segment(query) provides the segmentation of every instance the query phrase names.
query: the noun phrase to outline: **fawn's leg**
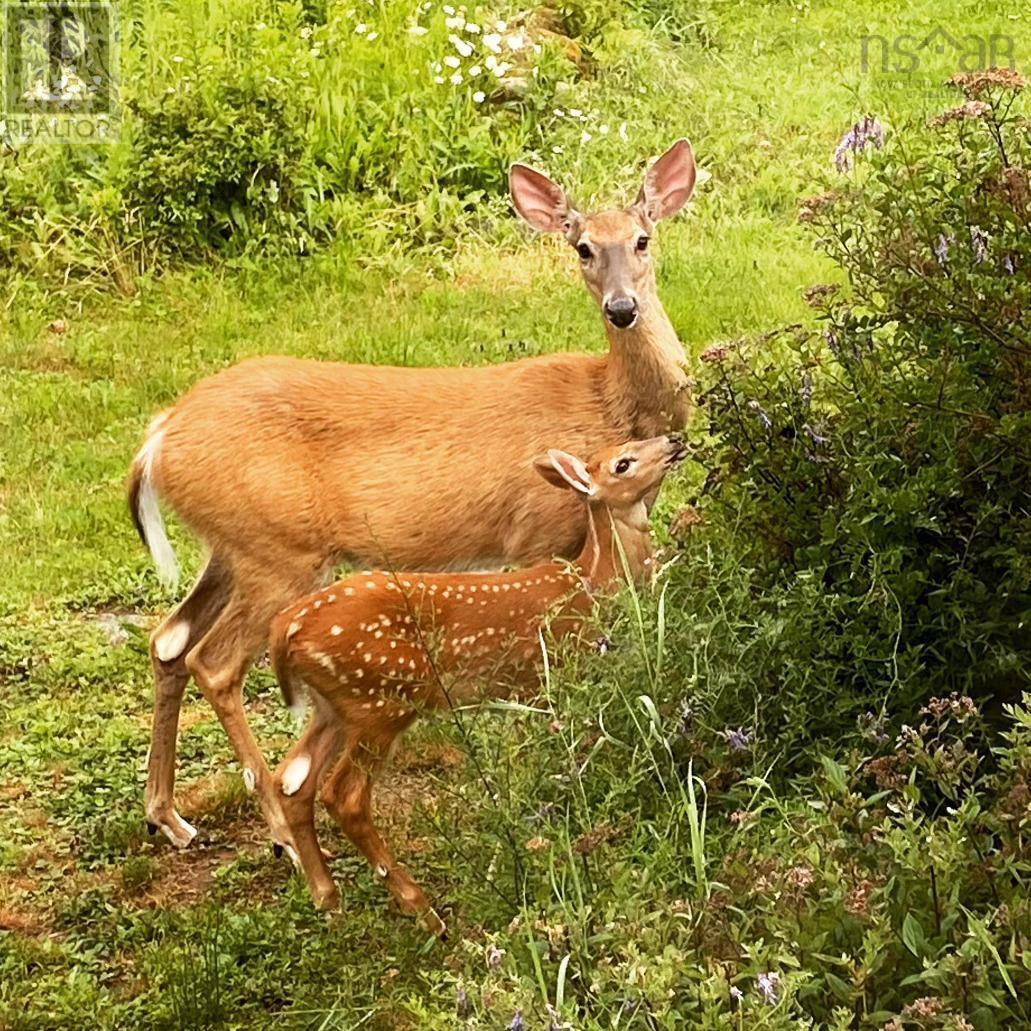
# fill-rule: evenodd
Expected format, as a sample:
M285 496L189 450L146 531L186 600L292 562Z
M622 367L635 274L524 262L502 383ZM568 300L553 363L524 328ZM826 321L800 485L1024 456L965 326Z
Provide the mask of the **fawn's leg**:
M316 696L313 700L315 711L312 721L302 737L291 749L274 774L273 782L293 844L287 846L296 865L301 867L316 907L321 910L335 909L339 904L339 893L328 868L316 834L314 806L322 771L339 753L342 737L338 721L330 709Z
M232 595L209 631L186 657L186 665L225 729L243 770L244 781L249 791L255 793L274 840L283 844L292 844L268 767L250 728L243 708L242 686L247 671L267 640L269 623L273 615L297 596L311 589L318 582L321 562L302 563L305 572L293 576L265 565L256 564L248 568L234 567Z
M148 825L152 833L159 829L177 847L187 847L197 831L177 813L174 804L175 764L179 718L183 694L189 677L184 657L212 626L227 601L231 588L231 579L217 557L212 557L188 596L165 618L151 637L150 650L155 682L155 691L145 802Z
M323 786L321 798L347 835L372 866L377 875L383 878L389 891L403 910L421 917L432 934L444 935L446 928L421 889L395 859L373 824L371 810L372 779L394 740L412 720L410 716L401 720L395 720L391 726L378 728L374 738L369 735L348 737L343 752Z

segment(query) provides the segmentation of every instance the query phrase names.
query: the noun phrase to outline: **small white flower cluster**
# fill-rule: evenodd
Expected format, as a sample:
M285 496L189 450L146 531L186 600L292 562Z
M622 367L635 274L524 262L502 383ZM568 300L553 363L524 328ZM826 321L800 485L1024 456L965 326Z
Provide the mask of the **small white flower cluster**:
M448 38L452 51L430 65L435 84L473 87L472 98L475 103L483 103L495 83L502 83L513 69L517 58L540 54L541 48L520 27L510 27L505 20L493 20L491 24L481 24L468 18L465 8L445 4L442 8L446 28L450 30ZM408 30L411 35L423 35L427 30L423 26L413 23ZM428 1L422 5L422 12L430 13L434 5Z

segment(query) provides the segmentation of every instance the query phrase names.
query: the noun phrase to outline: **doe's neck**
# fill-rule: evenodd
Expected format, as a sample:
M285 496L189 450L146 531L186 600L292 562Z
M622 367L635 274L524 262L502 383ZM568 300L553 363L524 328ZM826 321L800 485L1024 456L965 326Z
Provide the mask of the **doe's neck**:
M640 308L637 320L630 328L620 329L604 319L610 347L606 388L610 407L627 426L633 436L652 436L681 429L686 424L689 402L685 350L653 286L639 301Z

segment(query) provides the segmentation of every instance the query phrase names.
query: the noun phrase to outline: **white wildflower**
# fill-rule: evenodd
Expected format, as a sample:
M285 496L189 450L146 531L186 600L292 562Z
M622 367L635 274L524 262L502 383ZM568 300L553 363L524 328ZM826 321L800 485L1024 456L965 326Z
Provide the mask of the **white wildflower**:
M555 154L560 154L564 153L564 148L557 145L552 147L552 152Z
M525 38L520 32L507 36L505 42L508 48L512 51L518 51L524 48L526 44Z
M461 73L457 71L450 77L449 81L456 86L461 85L463 81L463 77Z
M606 124L601 124L599 127L599 131L601 135L607 135L609 131L609 126Z
M574 108L570 108L568 111L569 116L576 119L583 119L583 114L582 110Z
M511 64L504 62L498 62L493 70L495 76L500 79L512 68Z
M450 5L444 5L442 8L445 14L453 16L456 12L454 7Z
M485 94L483 90L474 92L472 99L475 103L479 104L484 102L485 98Z
M359 22L354 29L355 33L363 36L369 27L363 22Z
M259 22L254 25L256 31L264 31L267 27L266 23L262 22Z
M553 114L557 117L563 117L564 113L563 109L559 108L554 108Z
M414 24L409 27L408 32L410 35L417 36L422 36L428 33L429 29L419 24Z
M483 36L483 43L486 48L494 54L500 54L502 38L498 33L488 33Z
M458 69L461 64L460 58L454 55L448 55L443 59L443 63L450 68L454 69Z
M439 75L436 75L433 80L435 84L440 85L444 84L445 81L443 77Z
M473 49L471 45L455 34L451 34L448 38L462 57L468 57L472 55Z
M591 134L585 130L581 135L581 142L584 143L590 142L592 138Z
M445 26L451 29L460 29L464 26L465 22L464 16L461 15L445 18Z
M465 26L465 32L472 34L478 34L482 31L479 25L474 23L467 23Z
M173 55L172 60L175 63L183 63L184 59L181 55Z
M300 37L303 39L308 39L312 34L312 28L309 24L301 28L300 33Z
M475 77L479 76L482 72L482 67L478 65L474 65L469 69L468 73L470 77Z
M485 61L486 68L492 71L496 68L498 63L497 58L493 55L488 55Z
M502 33L506 31L508 26L506 21L500 20L495 23L495 28L497 32Z
M367 40L371 42L378 38L378 31L371 31L366 37Z
M625 121L620 124L618 131L621 140L628 141L627 124Z

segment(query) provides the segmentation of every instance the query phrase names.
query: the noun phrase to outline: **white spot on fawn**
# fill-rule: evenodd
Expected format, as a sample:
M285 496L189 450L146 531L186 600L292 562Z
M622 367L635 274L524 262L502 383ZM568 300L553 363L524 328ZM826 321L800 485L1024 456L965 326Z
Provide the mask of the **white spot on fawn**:
M337 636L341 635L343 631L341 626L337 625L333 625L330 631L332 635Z
M281 784L281 789L284 795L290 796L296 793L304 783L307 778L311 768L311 757L303 752L290 761L283 773Z
M254 793L256 786L256 777L253 771L249 768L244 768L243 773L243 779L245 787L248 793Z
M286 636L288 639L294 636L301 628L301 623L297 621L293 621L288 628Z
M190 630L189 623L185 621L179 621L170 626L161 633L155 641L155 653L158 659L163 662L168 662L178 658L185 648L189 640Z

